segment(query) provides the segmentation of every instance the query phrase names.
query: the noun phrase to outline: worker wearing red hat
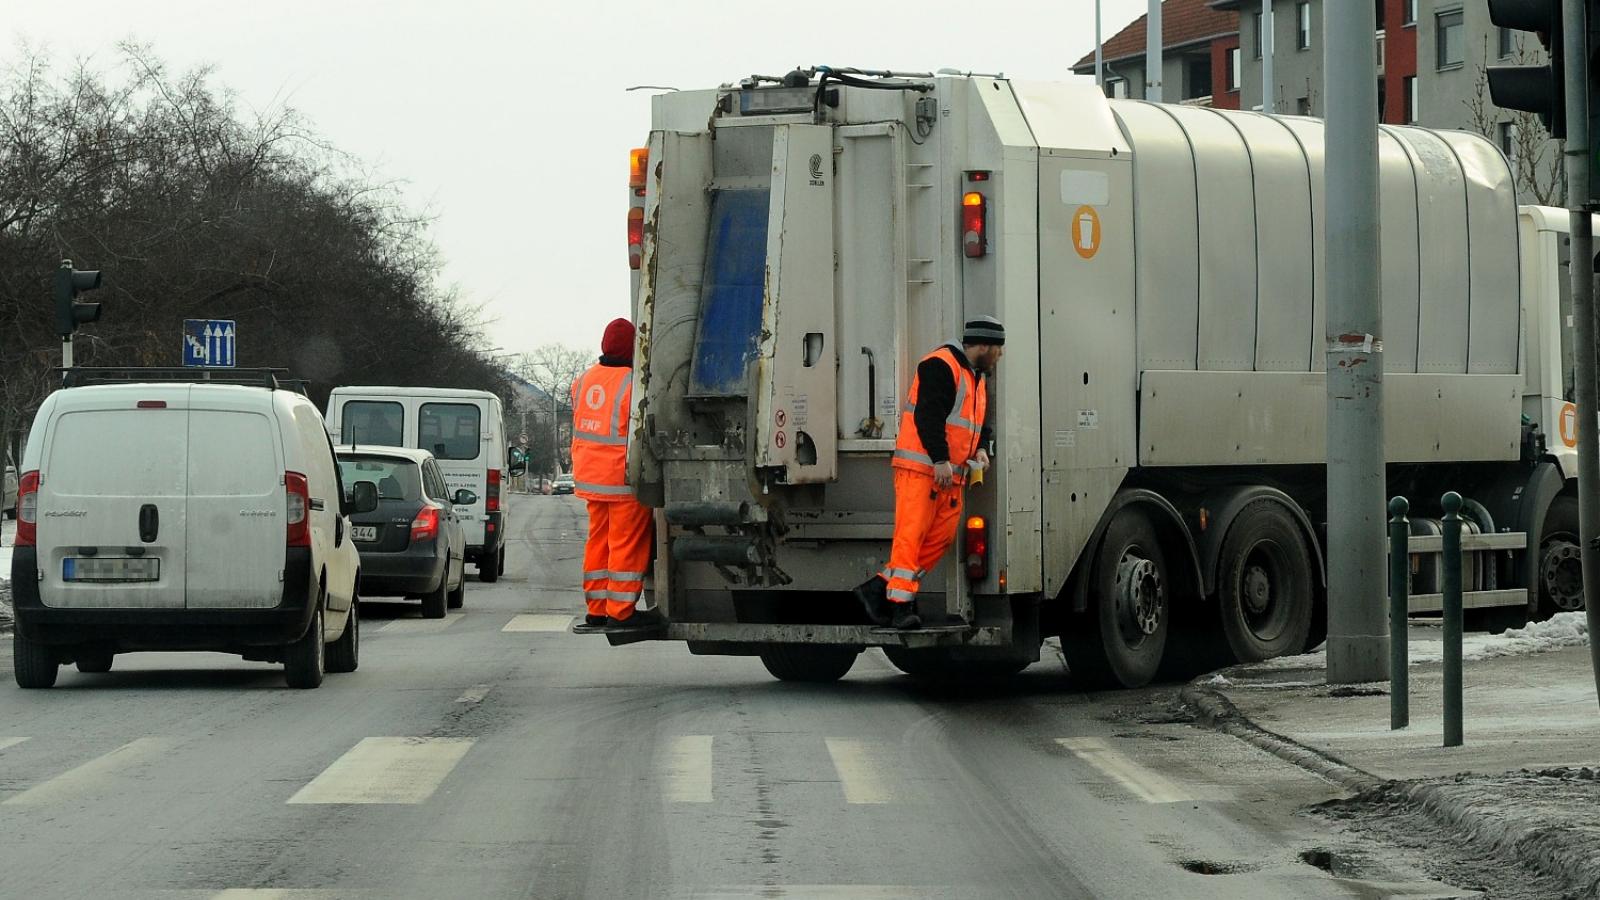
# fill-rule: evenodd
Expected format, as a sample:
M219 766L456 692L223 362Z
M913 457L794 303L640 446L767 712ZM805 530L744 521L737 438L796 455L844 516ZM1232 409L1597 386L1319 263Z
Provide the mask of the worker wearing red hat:
M583 587L587 605L586 626L636 627L660 624L655 610L635 611L641 596L653 538L652 510L639 503L626 482L627 429L631 407L634 325L619 317L608 324L602 336L600 359L572 384L573 432L571 454L576 494L587 502L589 527L584 557Z

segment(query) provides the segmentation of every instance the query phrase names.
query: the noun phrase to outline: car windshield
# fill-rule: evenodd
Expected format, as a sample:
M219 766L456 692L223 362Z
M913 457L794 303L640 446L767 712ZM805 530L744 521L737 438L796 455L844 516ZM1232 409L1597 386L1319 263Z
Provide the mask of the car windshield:
M352 486L358 481L370 481L377 485L379 500L420 500L422 495L420 469L415 463L409 460L378 456L344 455L339 458L340 474L345 485Z

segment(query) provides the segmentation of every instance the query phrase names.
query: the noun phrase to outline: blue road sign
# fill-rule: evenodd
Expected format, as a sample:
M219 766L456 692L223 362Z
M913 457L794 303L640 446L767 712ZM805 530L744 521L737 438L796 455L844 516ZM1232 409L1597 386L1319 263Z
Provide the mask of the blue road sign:
M211 320L185 319L183 327L183 365L187 367L233 367L236 363L236 341L235 322L231 320Z

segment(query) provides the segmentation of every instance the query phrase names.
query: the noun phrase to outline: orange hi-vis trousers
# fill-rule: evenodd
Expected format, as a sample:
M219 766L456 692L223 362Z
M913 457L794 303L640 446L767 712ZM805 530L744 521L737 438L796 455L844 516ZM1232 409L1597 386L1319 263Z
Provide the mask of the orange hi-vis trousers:
M894 534L889 564L881 573L887 582L887 597L891 602L908 603L915 600L922 577L939 562L954 541L962 511L962 486L958 483L943 489L937 487L931 475L905 468L895 468L893 472L895 496Z
M623 620L630 618L641 595L651 553L653 537L653 511L630 496L619 500L588 500L589 531L585 547L583 585L589 614Z

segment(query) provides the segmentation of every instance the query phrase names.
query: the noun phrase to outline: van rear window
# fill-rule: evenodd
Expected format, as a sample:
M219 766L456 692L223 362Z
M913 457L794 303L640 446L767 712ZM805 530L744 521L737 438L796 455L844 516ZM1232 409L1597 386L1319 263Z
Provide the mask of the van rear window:
M44 477L50 491L56 495L136 497L185 497L188 471L186 410L141 410L129 409L72 411L61 416L54 427Z
M190 448L188 492L193 497L263 497L278 491L285 467L279 462L275 429L266 417L255 413L217 410L193 410L190 414Z
M404 447L404 410L401 403L386 401L347 401L342 407L340 419L340 442L344 444Z
M481 412L475 404L449 403L425 403L420 406L418 430L418 447L429 451L439 460L475 460L480 454Z

